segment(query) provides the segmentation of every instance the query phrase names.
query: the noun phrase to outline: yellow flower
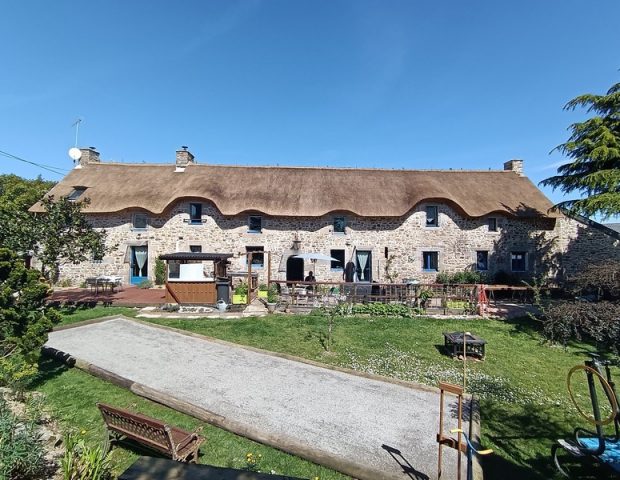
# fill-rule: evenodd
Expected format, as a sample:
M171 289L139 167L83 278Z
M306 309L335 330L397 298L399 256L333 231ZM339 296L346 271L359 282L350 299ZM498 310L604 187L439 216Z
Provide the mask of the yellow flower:
M86 434L86 430L82 429L80 433L82 434L80 435L85 435Z

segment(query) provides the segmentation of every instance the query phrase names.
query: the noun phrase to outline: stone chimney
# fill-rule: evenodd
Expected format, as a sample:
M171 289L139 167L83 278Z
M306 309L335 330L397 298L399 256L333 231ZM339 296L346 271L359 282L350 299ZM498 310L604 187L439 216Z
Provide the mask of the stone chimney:
M79 165L85 165L91 163L100 163L100 156L99 152L97 152L95 147L88 147L86 148L80 148L81 154L82 154L79 160Z
M184 167L190 164L195 164L194 155L188 151L188 146L181 146L182 149L176 151L176 167Z
M514 159L508 161L504 163L504 170L511 171L512 171L516 173L520 176L524 176L523 169L523 160L518 159Z

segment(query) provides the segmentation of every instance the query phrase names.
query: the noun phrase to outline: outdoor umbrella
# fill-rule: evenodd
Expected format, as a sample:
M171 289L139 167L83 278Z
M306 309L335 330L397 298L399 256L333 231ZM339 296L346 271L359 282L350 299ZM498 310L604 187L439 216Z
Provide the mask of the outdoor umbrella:
M340 260L334 258L320 253L302 253L304 254L295 255L294 258L300 258L305 260L309 260L315 265L314 269L316 272L316 262L329 262L334 261L339 262Z

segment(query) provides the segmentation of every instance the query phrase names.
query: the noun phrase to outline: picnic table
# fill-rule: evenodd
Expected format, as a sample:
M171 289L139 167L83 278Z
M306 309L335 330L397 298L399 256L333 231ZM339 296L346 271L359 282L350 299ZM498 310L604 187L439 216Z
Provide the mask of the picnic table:
M92 292L94 290L96 296L99 292L99 290L105 291L109 290L114 293L114 288L118 287L122 287L122 277L118 276L98 276L96 277L89 277L85 279L86 286L90 288Z

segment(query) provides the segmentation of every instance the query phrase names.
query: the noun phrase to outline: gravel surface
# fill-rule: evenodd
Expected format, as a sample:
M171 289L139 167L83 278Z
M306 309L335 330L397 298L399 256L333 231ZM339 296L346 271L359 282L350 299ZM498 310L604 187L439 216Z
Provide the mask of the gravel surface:
M357 475L369 479L408 479L437 478L437 445L435 439L438 427L439 394L431 390L412 388L310 365L247 349L206 340L125 319L119 318L50 333L47 345L94 365L173 397L203 408L242 426L248 433L256 432L269 443L284 450L309 449L323 459L322 463L334 468L343 463L359 465L368 475ZM455 478L456 452L445 448L443 480ZM381 445L387 445L400 451L402 456L392 455ZM455 426L455 419L449 419L445 430ZM414 469L408 474L401 464Z

